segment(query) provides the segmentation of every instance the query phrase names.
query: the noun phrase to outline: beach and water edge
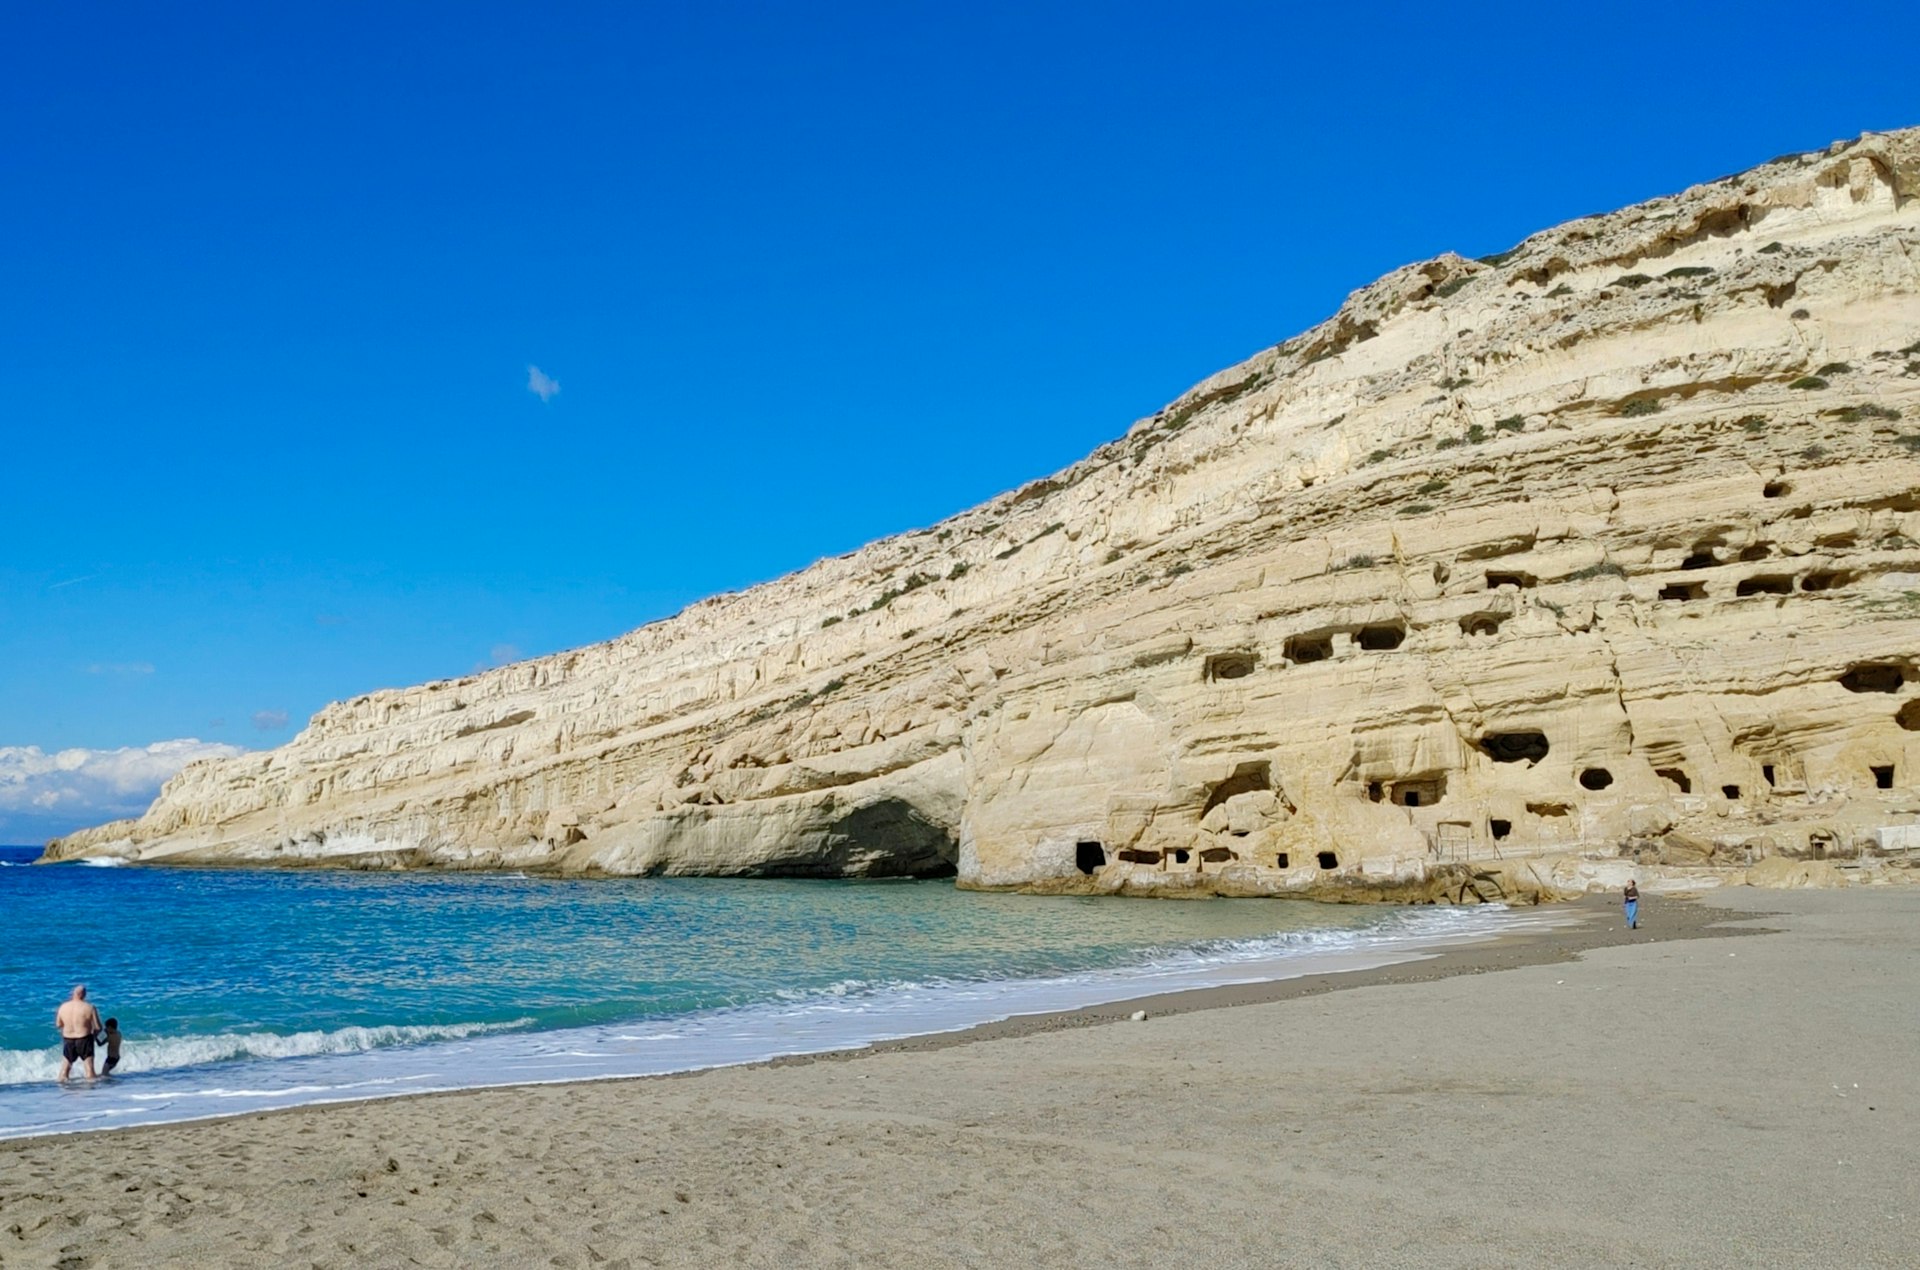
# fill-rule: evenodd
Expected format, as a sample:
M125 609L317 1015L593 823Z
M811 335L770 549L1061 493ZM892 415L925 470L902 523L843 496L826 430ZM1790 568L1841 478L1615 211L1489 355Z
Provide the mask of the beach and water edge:
M1905 1129L1920 1101L1910 983L1920 966L1920 893L1904 888L1782 892L1727 889L1689 900L1653 896L1642 930L1627 932L1608 898L1552 910L1564 918L1389 966L1112 1002L847 1050L655 1078L444 1093L0 1144L0 1265L112 1265L166 1262L479 1265L1166 1265L1205 1259L1219 1265L1907 1265L1920 1228L1920 1155Z
M1552 910L1226 901L1170 905L958 892L948 883L693 879L577 880L498 873L448 874L12 866L0 875L0 925L17 930L0 970L0 1139L77 1132L432 1091L655 1075L853 1048L1159 994L1373 968L1564 918ZM128 1041L115 1079L56 1088L44 1008L84 981L104 1015L120 1014ZM75 941L69 929L39 920L47 912L82 912L117 937Z

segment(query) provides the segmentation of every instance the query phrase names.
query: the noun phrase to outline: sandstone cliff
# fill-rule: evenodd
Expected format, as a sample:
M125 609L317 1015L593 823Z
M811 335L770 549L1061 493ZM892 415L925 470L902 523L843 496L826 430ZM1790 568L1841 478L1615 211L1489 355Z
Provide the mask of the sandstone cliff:
M1611 214L1565 224L1481 262L1446 256L1399 270L1354 294L1331 320L1208 380L1081 463L932 528L892 538L590 648L328 706L283 749L189 767L143 816L51 843L48 856L714 874L875 875L956 872L963 886L1170 893L1425 896L1574 886L1632 858L1678 866L1897 853L1920 841L1920 593L1920 129L1863 137Z

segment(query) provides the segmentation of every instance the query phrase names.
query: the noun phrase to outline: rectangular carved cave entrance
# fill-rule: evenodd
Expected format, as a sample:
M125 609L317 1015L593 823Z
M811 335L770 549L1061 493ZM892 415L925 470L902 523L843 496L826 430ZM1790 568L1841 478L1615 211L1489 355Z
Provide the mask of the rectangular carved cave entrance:
M1384 623L1362 627L1357 634L1356 641L1361 649L1371 651L1386 651L1396 649L1405 641L1407 627L1402 623Z
M1883 789L1893 789L1895 779L1895 765L1889 764L1885 765L1874 765L1869 768L1874 779L1876 788Z
M1308 664L1332 658L1332 643L1330 637L1322 634L1292 636L1285 642L1284 655L1288 661L1294 664Z
M1478 638L1489 638L1496 635L1501 625L1507 618L1507 614L1483 612L1469 615L1461 619L1461 629L1467 635Z
M1445 797L1446 783L1444 776L1406 780L1393 783L1391 790L1391 801L1397 805L1410 808L1436 805Z
M1209 656L1204 663L1204 677L1207 682L1218 682L1243 678L1253 673L1258 664L1258 655L1252 652L1236 651Z
M1076 844L1075 857L1076 868L1084 874L1091 875L1106 864L1106 854L1103 844L1097 841L1081 841Z
M1849 691L1857 693L1898 693L1905 682L1905 669L1898 664L1864 664L1852 667L1839 678L1840 684Z

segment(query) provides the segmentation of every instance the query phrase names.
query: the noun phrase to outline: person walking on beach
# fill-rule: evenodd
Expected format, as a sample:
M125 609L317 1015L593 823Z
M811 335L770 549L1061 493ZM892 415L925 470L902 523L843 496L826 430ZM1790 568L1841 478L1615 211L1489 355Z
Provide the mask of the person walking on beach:
M109 1017L105 1022L103 1030L100 1035L106 1048L105 1060L101 1070L101 1076L111 1075L121 1060L122 1035L120 1031L117 1018Z
M97 1010L87 1000L86 985L75 985L70 998L56 1010L55 1024L63 1040L61 1065L58 1079L62 1084L68 1080L74 1062L83 1062L86 1077L91 1080L96 1078L94 1059L95 1034L100 1030L101 1022Z
M1623 897L1623 903L1625 919L1629 929L1637 929L1637 915L1639 900L1639 893L1635 882L1631 879L1625 886Z

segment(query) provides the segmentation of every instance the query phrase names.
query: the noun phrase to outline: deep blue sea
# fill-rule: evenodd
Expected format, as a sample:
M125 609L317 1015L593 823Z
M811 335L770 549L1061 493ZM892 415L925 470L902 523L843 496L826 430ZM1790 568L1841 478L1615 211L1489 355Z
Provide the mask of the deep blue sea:
M1182 988L1283 977L1403 958L1437 941L1489 934L1521 919L1497 909L1404 909L1263 900L1176 902L970 894L943 882L833 882L697 879L562 880L506 874L419 874L31 865L36 848L0 848L0 1138L193 1118L280 1106L449 1088L657 1073L827 1049ZM115 1078L59 1089L53 1011L79 981L105 1016L117 1016L127 1043Z

